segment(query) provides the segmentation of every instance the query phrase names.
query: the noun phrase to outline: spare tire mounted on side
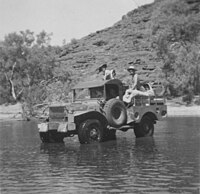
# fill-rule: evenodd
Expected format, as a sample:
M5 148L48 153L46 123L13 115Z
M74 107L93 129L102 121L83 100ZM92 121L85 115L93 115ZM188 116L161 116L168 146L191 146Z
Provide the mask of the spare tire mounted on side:
M115 99L111 99L107 102L106 103L104 107L104 113L106 117L109 124L114 127L119 127L126 123L127 121L127 115L126 108L123 102L119 100L114 98Z

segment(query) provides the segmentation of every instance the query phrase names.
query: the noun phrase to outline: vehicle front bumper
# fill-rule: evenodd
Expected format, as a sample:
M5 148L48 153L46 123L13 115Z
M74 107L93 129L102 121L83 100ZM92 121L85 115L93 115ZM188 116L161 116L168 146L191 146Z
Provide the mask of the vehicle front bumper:
M39 132L46 132L52 130L57 130L57 132L63 132L63 133L77 129L76 128L76 127L75 123L71 122L73 123L63 122L44 122L46 123L42 123L38 124Z

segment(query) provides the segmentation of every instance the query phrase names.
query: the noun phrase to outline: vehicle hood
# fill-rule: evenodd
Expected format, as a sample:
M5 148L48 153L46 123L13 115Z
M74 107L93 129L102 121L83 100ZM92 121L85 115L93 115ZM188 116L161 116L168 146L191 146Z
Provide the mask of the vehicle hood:
M93 101L91 101L87 102L89 101L85 102L86 101L82 102L75 102L70 104L66 106L67 109L75 112L79 111L77 112L85 111L83 112L87 111L91 110L89 111L96 110L99 106L97 100Z
M74 115L78 115L91 111L99 111L99 105L97 100L93 100L91 101L83 101L64 104L56 104L49 106L49 111L50 109L49 115L50 113L51 117L63 117L68 113L73 113Z

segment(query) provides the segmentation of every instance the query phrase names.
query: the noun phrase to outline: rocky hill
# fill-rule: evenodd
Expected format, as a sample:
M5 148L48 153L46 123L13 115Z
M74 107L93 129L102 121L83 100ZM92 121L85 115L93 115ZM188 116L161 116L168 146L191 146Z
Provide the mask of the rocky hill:
M176 0L156 0L154 3L142 6L124 15L121 20L116 23L111 27L98 31L80 39L79 40L73 39L70 44L65 45L61 54L57 59L58 64L63 68L67 68L73 74L73 78L76 78L76 81L92 79L96 78L99 76L94 72L99 66L106 62L109 69L114 68L117 73L117 77L121 79L128 74L126 69L129 65L129 63L137 61L138 63L137 68L141 78L145 80L157 80L161 79L159 76L164 63L157 54L157 48L155 42L161 31L165 30L165 23L159 20L167 16L167 9L174 9L173 4L179 2ZM191 13L199 14L199 0L178 0L187 6L187 10Z
M194 95L200 94L200 0L156 0L151 4L142 6L122 16L122 19L110 27L90 34L78 40L72 39L70 43L61 47L54 47L49 45L50 35L44 31L37 35L33 32L29 30L11 33L6 36L4 40L0 42L0 104L21 102L25 102L31 111L33 106L53 102L65 102L69 100L71 87L78 82L85 80L90 80L101 79L102 75L97 74L97 70L100 65L107 63L109 69L116 69L117 77L122 80L128 75L127 68L130 64L137 62L136 66L141 80L145 80L163 83L165 90L169 97L178 97L186 95L186 101L191 100Z

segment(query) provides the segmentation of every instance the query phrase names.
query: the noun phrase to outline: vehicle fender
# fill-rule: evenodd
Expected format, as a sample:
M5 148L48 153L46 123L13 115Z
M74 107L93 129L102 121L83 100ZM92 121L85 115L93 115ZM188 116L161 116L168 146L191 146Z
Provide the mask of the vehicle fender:
M129 108L128 110L128 114L131 119L132 119L137 123L139 123L144 116L148 116L153 120L155 121L160 119L158 118L159 114L157 112L157 107L155 106L135 106L133 109Z
M103 126L107 126L108 124L108 122L105 116L99 112L95 111L91 111L89 112L83 112L85 113L75 115L75 118L74 118L76 126L76 129L78 129L77 126L78 128L80 124L84 121L90 119L98 119L101 123Z
M141 117L144 118L142 117L147 116L152 119L155 124L157 119L158 121L157 115L153 112L149 112L151 111L147 112Z

